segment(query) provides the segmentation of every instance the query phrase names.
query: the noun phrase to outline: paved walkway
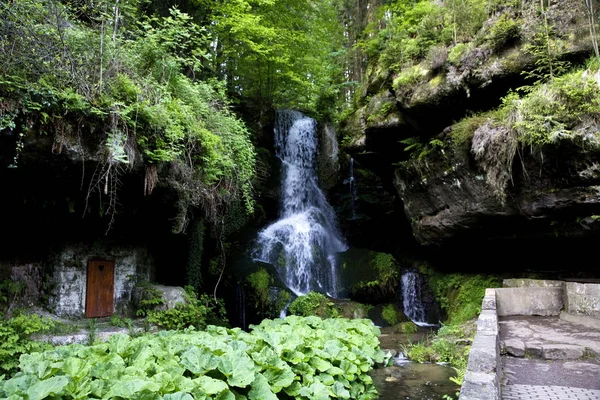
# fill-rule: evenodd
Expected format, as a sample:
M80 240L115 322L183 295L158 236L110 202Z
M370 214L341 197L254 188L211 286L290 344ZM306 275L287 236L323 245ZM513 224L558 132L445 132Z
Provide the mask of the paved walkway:
M600 331L594 328L561 320L557 317L504 317L499 320L501 346L504 354L502 358L502 400L527 400L531 399L548 400L600 400Z
M532 399L547 400L564 400L568 399L581 400L596 400L600 399L600 390L593 390L568 387L556 386L519 385L504 386L502 392L502 400L528 400Z

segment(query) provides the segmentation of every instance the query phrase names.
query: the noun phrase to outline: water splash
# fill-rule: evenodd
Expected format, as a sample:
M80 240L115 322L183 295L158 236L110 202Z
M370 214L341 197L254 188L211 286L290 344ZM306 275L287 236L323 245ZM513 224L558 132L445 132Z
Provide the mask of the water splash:
M282 160L282 198L280 212L280 219L259 233L258 242L253 255L255 259L272 264L276 267L281 278L288 288L297 295L302 295L314 290L326 293L333 298L338 294L336 271L336 254L347 249L338 231L334 211L327 201L317 182L316 165L317 144L316 121L296 111L278 111L275 132L276 155Z
M422 299L421 287L422 285L421 277L416 271L407 271L403 273L401 278L402 286L403 304L404 314L412 320L416 324L420 326L434 326L426 322L426 311Z

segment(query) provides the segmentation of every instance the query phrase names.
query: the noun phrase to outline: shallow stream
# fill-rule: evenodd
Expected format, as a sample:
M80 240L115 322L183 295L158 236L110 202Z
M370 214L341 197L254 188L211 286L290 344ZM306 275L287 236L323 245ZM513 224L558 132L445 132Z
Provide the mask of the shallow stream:
M455 370L450 366L431 363L414 363L400 357L395 357L393 366L374 369L370 374L378 391L380 400L436 400L443 399L444 395L453 396L461 388L448 379L456 375ZM431 332L432 328L419 328L418 332L414 334L393 333L390 328L383 328L380 340L382 349L401 351L403 345L424 340Z

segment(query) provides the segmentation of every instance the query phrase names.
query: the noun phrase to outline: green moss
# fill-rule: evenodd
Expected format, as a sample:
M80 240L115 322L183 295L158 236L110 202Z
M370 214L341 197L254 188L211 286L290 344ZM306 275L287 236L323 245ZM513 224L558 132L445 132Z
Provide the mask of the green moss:
M486 288L501 287L501 280L498 276L478 274L463 274L459 273L443 274L432 269L426 266L422 266L419 271L426 276L433 294L440 305L447 315L447 322L451 324L460 324L477 317L481 310L481 305L485 292Z
M392 304L388 304L386 305L385 305L382 311L382 316L385 321L391 326L397 325L398 321L398 316L396 308L396 306Z
M457 44L451 48L448 54L448 61L452 64L457 65L463 56L469 48L469 45L465 43L459 43Z
M457 152L468 153L471 147L471 142L475 131L481 126L486 123L489 118L492 118L493 114L489 112L468 117L463 119L451 126L453 127L450 135L452 139L452 149Z
M418 331L418 327L414 322L410 321L405 321L407 322L402 322L396 325L396 331L400 333L409 334L413 334L417 332Z
M246 280L249 284L252 291L252 296L255 301L255 306L258 308L264 308L268 304L269 300L269 288L273 280L269 274L266 269L262 268L257 271L247 276Z
M397 91L401 89L406 86L410 86L420 82L425 78L429 71L425 69L419 65L415 65L404 70L394 79L393 84L393 89Z
M523 23L521 20L512 18L509 14L503 14L490 29L484 39L484 42L488 43L496 52L501 49L506 45L514 41L520 37L520 28Z
M299 297L292 302L289 307L288 310L291 314L301 316L310 316L314 315L326 318L334 318L339 317L339 311L335 304L331 301L323 294L311 291L307 294Z
M441 75L437 75L429 81L429 85L433 88L435 88L441 85L444 81L444 77Z

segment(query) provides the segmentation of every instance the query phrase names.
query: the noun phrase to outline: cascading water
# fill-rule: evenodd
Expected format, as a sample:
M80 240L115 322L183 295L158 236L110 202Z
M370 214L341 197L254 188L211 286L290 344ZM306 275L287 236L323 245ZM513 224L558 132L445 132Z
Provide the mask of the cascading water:
M420 326L431 326L426 321L426 311L422 301L421 285L422 284L420 275L414 271L407 271L403 273L401 278L402 286L403 304L404 314L412 320L416 324Z
M338 231L334 212L317 184L316 163L317 144L316 121L296 111L277 111L275 134L276 156L282 160L282 201L280 213L280 219L260 232L254 255L255 260L266 262L275 266L285 284L297 295L302 295L314 290L327 293L330 297L336 297L338 292L336 277L336 254L347 249Z

